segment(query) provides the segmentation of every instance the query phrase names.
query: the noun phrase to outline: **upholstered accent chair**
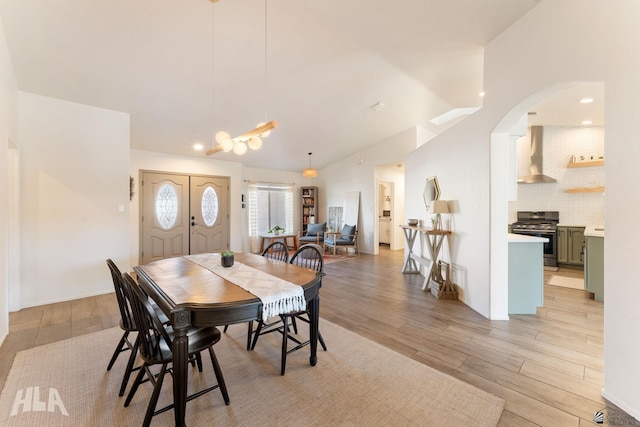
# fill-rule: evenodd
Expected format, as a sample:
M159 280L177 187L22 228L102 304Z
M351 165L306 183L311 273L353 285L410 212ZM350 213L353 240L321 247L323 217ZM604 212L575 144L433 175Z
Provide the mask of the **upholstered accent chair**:
M356 225L344 225L344 226L341 232L325 232L324 243L324 249L326 253L327 248L331 248L334 256L337 248L344 248L347 253L349 252L348 248L353 248L356 255L359 255L357 233Z
M313 244L322 245L324 238L324 234L326 230L326 221L321 223L313 224L308 224L306 233L299 238L300 245L309 244Z

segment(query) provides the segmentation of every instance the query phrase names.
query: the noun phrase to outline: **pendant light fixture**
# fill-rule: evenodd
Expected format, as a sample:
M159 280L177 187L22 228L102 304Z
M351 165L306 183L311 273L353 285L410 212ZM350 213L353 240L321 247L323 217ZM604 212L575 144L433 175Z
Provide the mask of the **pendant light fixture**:
M232 150L236 155L242 155L246 153L248 148L252 150L259 150L262 146L262 138L269 136L271 130L276 129L279 123L275 120L259 123L255 128L236 137L232 138L228 132L224 131L220 131L215 134L215 141L218 144L204 153L208 156L221 151L228 152ZM267 8L267 0L265 0L265 4L264 17L265 17L264 28L265 33L264 40L264 67L265 73L264 77L265 95L265 117L266 119L267 101L267 92L266 88L267 78L267 25L268 21ZM213 47L214 38L213 36L215 28L214 23L214 15L212 12L212 93L214 84L213 73L214 62ZM214 4L219 0L209 0Z
M314 178L318 176L318 171L315 169L311 167L311 158L312 152L308 152L309 158L309 168L305 169L303 172L303 176L305 177Z

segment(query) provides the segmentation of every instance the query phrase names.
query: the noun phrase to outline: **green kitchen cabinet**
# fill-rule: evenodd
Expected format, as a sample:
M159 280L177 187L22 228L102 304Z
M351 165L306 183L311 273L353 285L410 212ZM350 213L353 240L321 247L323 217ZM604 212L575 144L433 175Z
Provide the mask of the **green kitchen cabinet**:
M580 266L584 265L583 253L584 243L584 233L585 227L565 226L559 226L557 232L557 240L558 263L570 265L575 265Z

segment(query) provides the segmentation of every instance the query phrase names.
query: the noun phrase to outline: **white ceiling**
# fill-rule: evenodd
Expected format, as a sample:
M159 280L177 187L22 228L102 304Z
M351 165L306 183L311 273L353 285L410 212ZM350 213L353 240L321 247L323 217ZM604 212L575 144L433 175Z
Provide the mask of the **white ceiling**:
M588 126L604 126L605 113L604 92L604 83L578 83L573 85L569 88L561 91L547 98L531 108L529 111L528 125L554 126L582 126L583 121L589 121L593 122ZM590 103L581 103L580 100L590 98L594 101Z
M483 46L536 5L539 0L328 0L272 0L268 2L267 65L265 74L265 0L222 0L214 4L206 0L0 0L0 12L20 90L131 114L131 146L136 149L205 157L191 148L197 140L210 149L214 131L227 130L233 137L252 128L260 121L277 119L281 125L265 140L262 149L239 158L231 153L215 153L215 159L241 161L248 166L279 169L301 170L308 166L308 152L313 152L313 167L321 167L417 125L436 130L428 121L454 108L480 106ZM388 106L377 112L369 108L381 100Z

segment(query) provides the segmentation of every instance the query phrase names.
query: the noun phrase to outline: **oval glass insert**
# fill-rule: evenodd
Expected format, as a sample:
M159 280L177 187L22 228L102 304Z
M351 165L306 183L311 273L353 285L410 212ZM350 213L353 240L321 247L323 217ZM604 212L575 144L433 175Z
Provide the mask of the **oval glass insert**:
M160 225L164 229L170 229L175 223L177 219L178 207L178 199L177 194L173 186L169 183L165 183L160 188L156 196L155 207L157 219Z
M214 225L217 219L218 215L218 196L212 186L208 186L203 193L201 203L201 211L203 219L206 225L210 227Z

